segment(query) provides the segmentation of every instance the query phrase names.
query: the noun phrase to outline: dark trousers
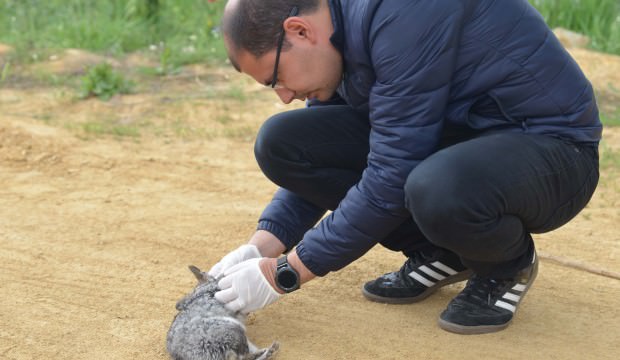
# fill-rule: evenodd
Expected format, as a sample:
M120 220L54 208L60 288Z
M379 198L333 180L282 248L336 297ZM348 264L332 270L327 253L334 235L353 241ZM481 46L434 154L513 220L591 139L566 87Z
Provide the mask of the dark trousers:
M415 251L439 247L457 253L465 265L482 275L501 277L511 275L527 265L534 250L531 234L551 231L566 223L585 207L598 183L598 152L596 146L576 144L549 136L514 132L476 133L471 130L448 128L443 135L441 149L420 163L409 175L404 186L405 203L412 216L384 239L378 239L383 246L408 255ZM326 106L291 111L275 115L264 124L258 135L255 148L256 158L265 175L278 185L325 209L335 209L351 187L359 181L367 163L370 127L368 118L346 106Z

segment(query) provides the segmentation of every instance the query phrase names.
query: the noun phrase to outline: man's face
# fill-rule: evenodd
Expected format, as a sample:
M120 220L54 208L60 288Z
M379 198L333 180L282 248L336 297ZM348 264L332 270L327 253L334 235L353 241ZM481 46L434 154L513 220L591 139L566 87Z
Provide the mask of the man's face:
M331 33L325 24L319 25L298 17L291 17L282 24L285 30L284 35L290 46L285 50L281 50L277 70L277 81L274 89L282 101L287 104L295 100L317 99L321 101L329 100L333 95L341 82L343 70L342 56L333 46L329 40ZM266 86L271 87L277 52L276 43L274 49L258 58L246 51L240 50L233 53L229 51L242 72L248 74L258 82Z

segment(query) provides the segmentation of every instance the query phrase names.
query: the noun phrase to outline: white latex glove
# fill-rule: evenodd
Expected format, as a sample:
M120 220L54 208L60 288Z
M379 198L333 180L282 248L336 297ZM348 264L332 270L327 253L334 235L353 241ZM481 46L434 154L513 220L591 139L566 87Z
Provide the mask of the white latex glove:
M224 272L233 266L238 264L246 260L254 258L260 258L262 257L258 249L255 245L245 244L234 250L226 255L216 264L209 270L208 275L217 278L225 273Z
M232 311L238 311L244 314L260 309L274 302L279 299L281 295L271 286L263 274L259 266L260 258L255 258L245 261L234 266L225 271L224 276L217 284L221 290L215 293L215 298L219 301L225 304L226 308Z

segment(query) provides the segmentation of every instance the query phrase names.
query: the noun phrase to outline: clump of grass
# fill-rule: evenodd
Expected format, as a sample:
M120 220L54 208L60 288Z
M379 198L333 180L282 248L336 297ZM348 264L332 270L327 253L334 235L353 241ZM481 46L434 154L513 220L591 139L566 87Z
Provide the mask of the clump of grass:
M0 0L0 42L11 44L18 54L24 54L23 59L29 59L28 54L34 54L46 49L78 48L110 55L119 55L148 49L155 44L165 43L170 52L167 62L176 66L189 63L213 60L220 61L225 59L225 52L218 28L222 11L226 1L221 0L213 2L189 0L116 0L97 1L87 0ZM30 59L35 62L40 57Z
M610 53L620 54L620 2L617 0L529 0L532 5L536 7L546 20L550 27L563 27L589 36L591 40L591 47L597 50Z
M226 91L224 95L224 97L228 98L233 99L240 102L245 102L247 98L246 99L246 94L244 89L242 87L232 84Z
M620 111L613 115L609 115L602 113L600 116L602 124L607 127L615 127L620 126Z
M620 170L620 151L615 150L608 145L604 142L602 142L599 149L600 151L600 168L604 170L610 170L612 169L617 171Z
M222 135L227 138L240 140L247 141L251 141L251 140L255 134L255 129L251 127L247 126L240 126L238 127L231 127L223 129Z
M215 117L215 121L223 125L227 125L231 123L233 120L231 116L227 114L223 114Z
M10 71L11 62L9 61L7 61L3 66L0 72L0 84L2 84L8 76Z
M97 97L103 100L108 100L113 96L117 94L124 94L131 93L134 83L126 79L119 73L114 70L110 64L106 63L103 63L90 68L84 77L82 77L82 90L80 96L82 98Z
M73 130L76 130L87 138L94 137L112 135L121 138L137 138L141 136L139 125L135 124L124 124L108 119L102 120L95 120L79 124L80 125L72 124L67 127Z

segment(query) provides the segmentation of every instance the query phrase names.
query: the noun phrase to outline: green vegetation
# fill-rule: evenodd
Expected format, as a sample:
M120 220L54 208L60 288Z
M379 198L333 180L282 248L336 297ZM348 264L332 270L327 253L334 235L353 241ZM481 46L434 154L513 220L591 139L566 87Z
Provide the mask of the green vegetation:
M81 97L85 98L93 96L97 97L103 100L107 100L117 94L125 94L130 93L134 85L132 82L126 79L119 73L115 71L109 63L102 63L89 69L85 76L82 79L82 88Z
M179 66L184 64L224 59L224 51L218 28L219 20L225 1L218 1L211 3L205 0L108 0L102 1L84 0L0 0L0 41L14 46L21 60L36 60L41 57L36 53L44 52L48 49L79 48L112 55L120 55L141 50L148 52L155 52L154 56L165 56L166 66Z
M11 45L17 51L7 56L0 65L0 86L16 82L20 84L41 84L62 89L58 96L66 96L81 85L81 96L108 99L116 94L132 92L134 85L126 76L143 81L153 80L144 77L177 74L183 65L191 63L219 63L226 57L219 28L221 14L226 1L189 0L0 0L0 42ZM620 55L620 0L529 0L541 13L551 27L562 27L590 36L593 49ZM151 60L148 66L137 68L138 72L128 72L124 68L122 74L110 66L103 64L90 68L85 75L47 73L38 69L25 75L23 63L45 60L67 48L79 48L119 58L135 51ZM112 121L94 121L74 128L83 133L93 135L101 134L135 138L151 129L152 125L125 124ZM224 87L205 86L200 95L208 100L233 101L237 107L250 100L243 84L234 83ZM198 128L176 124L173 132L184 137L195 136L223 136L235 138L245 138L252 132L242 127L220 130ZM615 106L608 107L601 117L605 126L620 126L620 113ZM226 127L236 122L228 113L215 114L215 122ZM604 101L617 103L617 96L612 96ZM157 130L164 133L168 130L165 126Z
M562 27L589 36L591 40L591 47L597 50L620 55L620 1L616 0L529 0L539 11L543 15L550 27Z
M47 49L78 48L114 55L120 55L140 50L156 52L164 65L159 71L165 73L175 67L188 63L223 60L225 56L218 26L225 1L165 0L108 0L104 1L84 0L0 0L0 41L13 45L23 59L37 60ZM620 2L616 0L529 0L545 18L551 27L563 27L588 35L592 40L592 48L606 52L620 54Z
M120 118L115 115L105 114L92 116L87 122L76 122L56 123L57 126L63 126L67 129L75 132L77 136L83 139L89 139L107 136L113 136L120 139L131 139L138 140L141 136L143 131L147 133L153 131L153 124L149 121L136 121L126 118ZM50 122L43 118L39 118L46 123Z
M616 111L616 114L612 115L608 115L604 113L601 113L600 117L602 122L604 126L620 126L620 111Z
M620 151L612 149L608 144L603 141L600 145L599 152L600 150L600 166L601 170L606 170L613 169L620 170Z
M227 98L236 100L240 102L244 102L246 99L246 94L245 90L241 87L233 84L229 87L224 95Z
M89 122L87 123L81 124L81 130L85 133L89 135L95 135L99 136L104 135L112 135L120 137L139 137L140 133L137 126L110 123L106 122Z
M0 84L3 83L8 76L10 69L10 62L6 62L8 63L4 64L0 72Z

